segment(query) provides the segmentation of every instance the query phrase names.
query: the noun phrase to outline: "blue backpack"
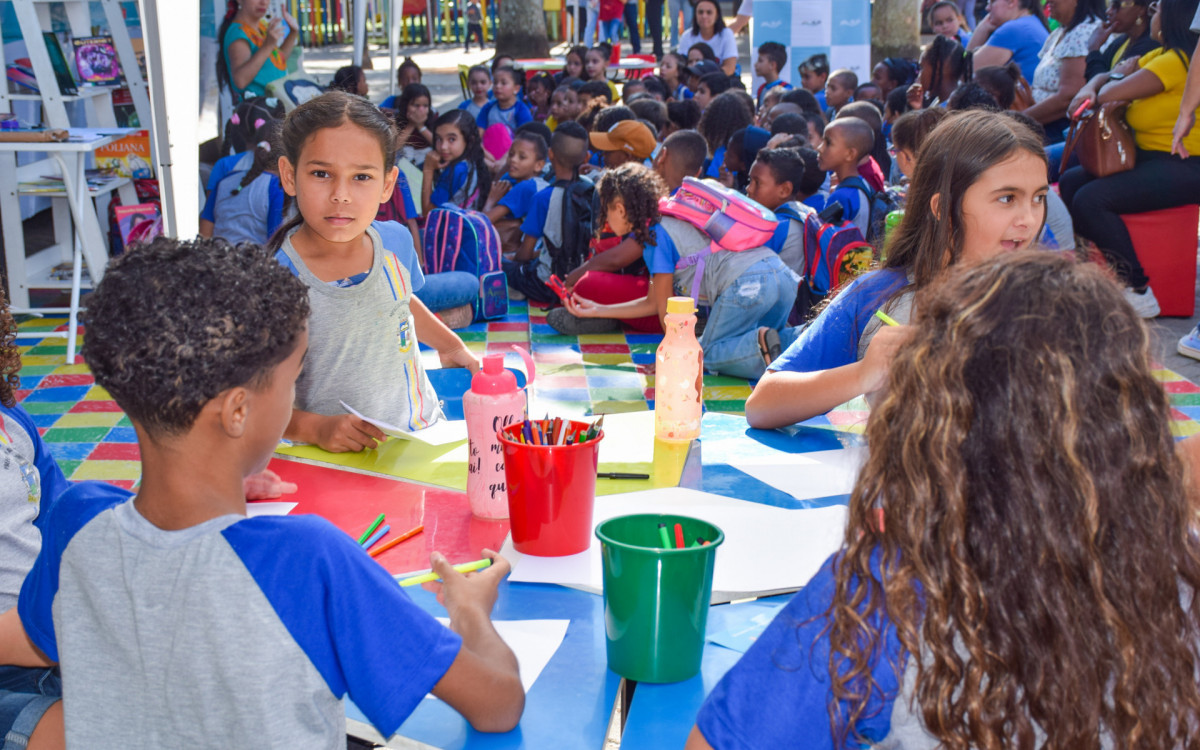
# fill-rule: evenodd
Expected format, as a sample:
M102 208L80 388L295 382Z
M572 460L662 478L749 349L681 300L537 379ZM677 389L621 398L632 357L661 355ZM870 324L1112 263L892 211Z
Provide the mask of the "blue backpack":
M507 284L501 265L501 249L499 235L485 214L473 210L460 208L451 204L445 204L428 212L423 235L423 245L426 272L465 271L473 274L479 279L480 287L475 306L477 319L492 319L505 316L508 312Z
M799 283L795 306L789 318L790 325L799 325L810 318L819 304L833 292L867 270L874 257L873 247L864 239L860 230L851 222L843 220L826 224L816 213L801 217L793 209L781 207L780 215L803 221L805 232L804 238L806 273Z

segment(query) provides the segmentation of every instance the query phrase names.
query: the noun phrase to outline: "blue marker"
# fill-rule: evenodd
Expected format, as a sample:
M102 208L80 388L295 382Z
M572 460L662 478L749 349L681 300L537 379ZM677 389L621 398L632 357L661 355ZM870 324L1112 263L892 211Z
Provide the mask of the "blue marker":
M381 539L385 535L390 531L390 525L385 524L372 535L363 545L363 549L368 549Z

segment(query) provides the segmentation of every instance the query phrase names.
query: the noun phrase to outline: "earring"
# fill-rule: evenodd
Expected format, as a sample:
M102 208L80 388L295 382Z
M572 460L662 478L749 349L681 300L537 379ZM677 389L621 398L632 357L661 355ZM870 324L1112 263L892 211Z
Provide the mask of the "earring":
M1136 19L1135 24L1136 26L1140 26L1143 25L1143 18L1139 17L1140 18Z

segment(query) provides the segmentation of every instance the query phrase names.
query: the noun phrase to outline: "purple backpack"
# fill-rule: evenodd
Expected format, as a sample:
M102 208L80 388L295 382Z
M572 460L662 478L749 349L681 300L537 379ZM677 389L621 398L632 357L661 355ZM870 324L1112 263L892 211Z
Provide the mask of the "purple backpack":
M436 273L450 271L462 271L474 274L480 280L480 290L475 305L477 319L492 319L505 316L508 312L508 299L506 279L501 266L501 248L498 233L484 213L446 204L429 211L424 229L423 240L426 273Z

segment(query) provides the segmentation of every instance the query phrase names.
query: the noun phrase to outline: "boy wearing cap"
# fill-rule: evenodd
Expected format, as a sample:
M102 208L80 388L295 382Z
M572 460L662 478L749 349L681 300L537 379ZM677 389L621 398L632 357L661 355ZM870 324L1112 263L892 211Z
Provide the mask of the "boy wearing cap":
M625 120L616 123L605 133L591 133L589 137L593 147L603 153L603 167L610 169L632 161L645 162L653 157L658 145L654 136L646 125L635 120Z

